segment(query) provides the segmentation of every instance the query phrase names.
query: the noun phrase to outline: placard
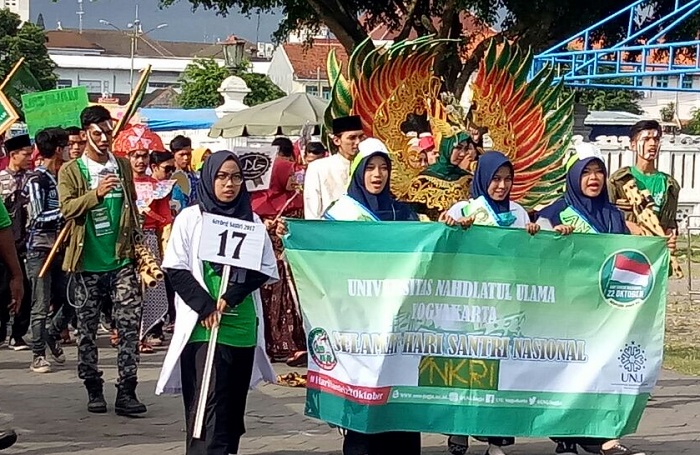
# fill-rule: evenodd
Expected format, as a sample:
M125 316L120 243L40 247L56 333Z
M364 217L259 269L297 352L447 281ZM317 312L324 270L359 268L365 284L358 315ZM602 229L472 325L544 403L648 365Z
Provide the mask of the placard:
M66 128L70 126L80 126L80 117L82 110L89 105L87 87L80 86L32 93L22 95L22 102L29 135L33 138L37 132L45 128L52 127Z
M246 185L249 192L266 190L269 189L274 161L277 154L277 147L267 146L263 147L236 147L233 152L239 156L243 167L242 172L246 181Z
M254 223L238 219L216 215L209 213L203 213L202 232L199 248L199 259L205 261L253 270L260 270L266 234L265 226L260 223Z

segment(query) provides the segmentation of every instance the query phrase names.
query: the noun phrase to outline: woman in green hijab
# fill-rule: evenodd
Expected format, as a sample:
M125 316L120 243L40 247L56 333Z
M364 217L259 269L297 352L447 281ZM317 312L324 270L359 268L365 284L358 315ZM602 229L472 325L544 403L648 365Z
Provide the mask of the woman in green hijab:
M476 150L476 145L470 136L465 132L462 131L452 136L443 138L440 143L440 148L438 160L435 164L428 166L420 175L427 176L450 182L457 181L470 173L460 168L459 165L471 151L471 149ZM474 147L470 147L473 143ZM474 155L473 159L477 158Z

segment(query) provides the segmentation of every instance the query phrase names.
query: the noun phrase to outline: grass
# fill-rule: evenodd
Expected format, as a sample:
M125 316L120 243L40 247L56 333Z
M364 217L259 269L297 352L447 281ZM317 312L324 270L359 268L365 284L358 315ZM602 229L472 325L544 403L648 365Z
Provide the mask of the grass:
M700 347L690 346L681 346L667 345L664 350L665 351L664 360L664 367L671 369L678 373L695 376L700 376Z

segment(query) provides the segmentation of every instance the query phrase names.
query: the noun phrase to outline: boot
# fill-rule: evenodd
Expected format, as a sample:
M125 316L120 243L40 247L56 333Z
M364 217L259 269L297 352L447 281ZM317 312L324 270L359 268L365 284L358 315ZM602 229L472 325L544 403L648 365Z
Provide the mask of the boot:
M117 415L127 416L145 413L147 410L146 406L137 399L136 394L136 389L137 383L136 379L129 379L121 382L117 386L118 390L115 405L115 411Z
M85 384L88 394L88 403L87 408L90 413L107 413L107 404L103 392L103 379L94 379L92 380L86 380Z

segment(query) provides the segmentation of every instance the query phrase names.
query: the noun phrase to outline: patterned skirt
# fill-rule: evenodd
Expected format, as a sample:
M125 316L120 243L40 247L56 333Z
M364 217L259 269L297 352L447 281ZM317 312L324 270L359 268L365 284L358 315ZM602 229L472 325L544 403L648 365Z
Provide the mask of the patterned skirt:
M156 325L164 319L168 312L168 300L165 281L159 281L156 287L147 287L144 292L143 297L142 316L140 338L143 339L148 332ZM161 265L162 261L159 246L158 236L154 230L144 230L144 243L153 255L157 263Z
M266 350L269 357L274 361L284 361L297 352L306 350L306 340L295 286L289 267L283 259L283 246L281 240L272 229L268 231L274 246L280 280L274 284L263 286L260 290L264 314ZM303 218L303 211L295 210L286 216L293 218Z

